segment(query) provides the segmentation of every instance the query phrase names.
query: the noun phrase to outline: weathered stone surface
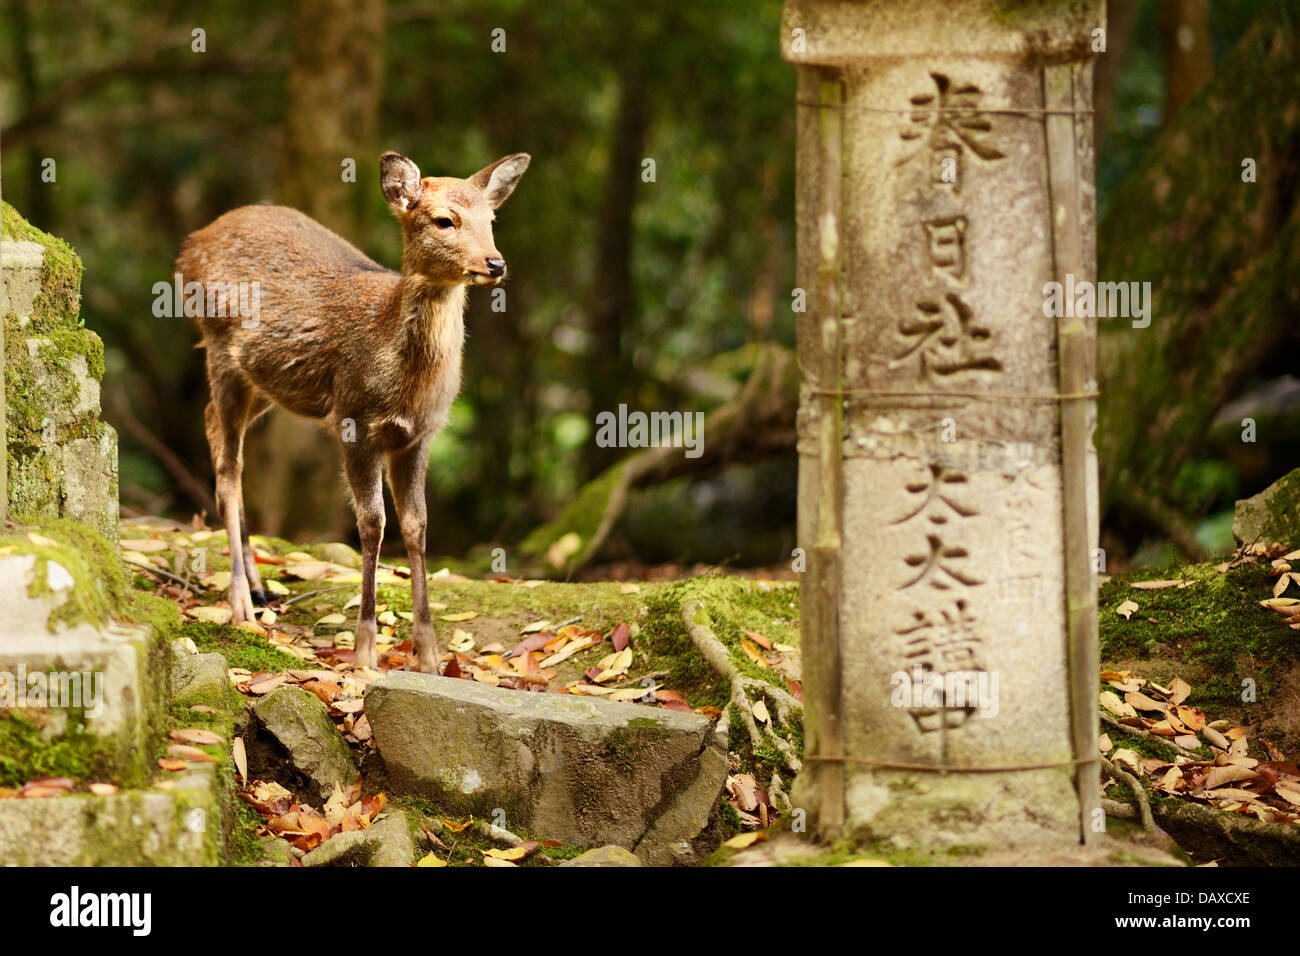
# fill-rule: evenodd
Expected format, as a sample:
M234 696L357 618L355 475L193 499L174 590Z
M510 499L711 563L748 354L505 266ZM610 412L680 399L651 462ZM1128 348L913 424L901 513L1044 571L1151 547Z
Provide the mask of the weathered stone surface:
M53 741L78 723L103 740L108 750L116 752L121 766L142 769L147 761L150 711L161 706L162 682L148 670L159 640L150 627L81 621L71 626L56 621L52 629L50 619L61 611L77 584L68 569L54 560L41 561L33 554L0 555L0 676L0 692L13 695L16 715L40 713L47 738ZM43 575L34 595L29 593L37 575ZM45 690L34 697L38 674Z
M645 862L670 863L687 850L704 827L723 787L726 770L726 738L703 716L569 695L523 693L430 675L391 672L366 691L366 710L395 792L427 796L445 810L492 818L494 810L503 810L509 827L579 845L617 844L632 850Z
M319 698L297 687L279 687L260 699L251 710L260 724L285 751L294 770L305 778L315 789L313 796L323 800L328 799L337 784L346 791L357 778L357 770L349 749L329 715L325 705Z
M393 812L364 830L343 832L335 835L302 858L304 867L333 866L408 867L415 863L417 850L411 831L410 822L405 814L399 811Z
M617 845L609 845L595 848L586 851L579 856L558 864L563 867L638 867L643 865L641 861L636 855Z
M173 705L189 706L202 703L216 708L229 709L233 691L228 675L228 664L224 657L219 653L191 654L174 645L175 651L170 677L170 700Z
M0 260L3 264L3 269L0 273L0 315L12 313L22 319L30 316L34 310L36 300L41 291L42 274L44 262L44 247L32 241L21 241L0 240Z
M1300 542L1300 468L1284 476L1257 495L1235 502L1232 532L1238 544L1267 543L1279 542L1291 547Z
M811 557L802 608L806 750L809 755L931 767L933 771L810 761L797 779L793 800L819 829L824 811L852 837L917 845L1065 843L1079 837L1067 656L1065 502L1061 391L1087 430L1096 417L1090 387L1063 388L1056 321L1045 315L1047 282L1095 278L1089 40L1103 13L1101 2L1033 5L1017 11L987 0L787 1L783 14L782 56L798 66L798 276L810 307L798 320L799 360L805 376L799 413L799 540ZM986 709L907 697L917 675L927 679L966 675L989 683ZM1070 473L1084 479L1087 540L1070 541L1071 568L1096 543L1096 458L1083 450ZM1091 378L1095 320L1081 316L1076 327L1086 378ZM1050 769L979 774L939 773L939 768L1031 767Z
M214 765L194 766L167 793L154 790L127 791L108 797L73 795L53 798L0 801L0 863L23 866L210 866L222 863L222 816L221 797Z
M100 378L103 373L103 343L80 323L79 315L80 261L65 243L36 229L22 219L11 206L0 204L4 232L0 244L0 317L4 322L4 346L8 505L12 515L66 517L90 525L106 537L116 540L118 516L118 468L116 431L100 420Z

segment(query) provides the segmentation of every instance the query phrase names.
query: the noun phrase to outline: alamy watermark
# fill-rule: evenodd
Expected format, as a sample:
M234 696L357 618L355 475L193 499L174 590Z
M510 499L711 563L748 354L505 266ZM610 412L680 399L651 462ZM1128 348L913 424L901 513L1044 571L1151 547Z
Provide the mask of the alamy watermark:
M999 683L997 672L978 670L957 670L940 673L917 665L910 672L898 671L891 675L891 704L896 707L914 709L978 710L981 717L990 718L997 716L999 709L998 697Z
M1105 282L1097 283L1087 280L1077 282L1071 273L1066 275L1064 284L1054 281L1046 283L1043 288L1044 301L1043 314L1050 318L1071 317L1132 318L1132 328L1146 328L1151 324L1151 282Z
M103 672L30 671L21 663L16 672L0 671L0 708L80 708L87 718L98 718L104 710Z
M638 411L628 412L626 404L619 404L617 413L605 410L596 415L597 432L595 440L598 447L611 448L682 447L686 458L699 458L703 451L704 412L650 412Z
M154 284L152 290L154 296L153 315L160 318L173 317L239 317L244 328L256 328L260 322L260 284L257 280L201 283L197 281L185 282L182 275L174 273L172 283L161 281Z

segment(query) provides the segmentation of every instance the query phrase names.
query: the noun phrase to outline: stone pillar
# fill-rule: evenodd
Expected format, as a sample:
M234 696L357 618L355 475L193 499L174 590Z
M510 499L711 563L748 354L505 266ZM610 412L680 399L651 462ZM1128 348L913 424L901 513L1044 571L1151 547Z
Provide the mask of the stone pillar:
M20 519L26 516L64 517L87 524L116 541L118 521L118 470L116 430L100 420L100 383L103 373L103 346L98 336L83 326L79 318L81 262L67 244L31 226L9 205L0 203L0 317L3 321L7 500L10 515Z
M1095 273L1090 55L1105 24L1102 0L1014 4L993 0L786 0L782 29L782 55L798 68L798 282L809 306L799 322L798 351L804 373L799 412L799 539L812 557L803 598L807 762L793 795L818 834L917 846L1018 845L1079 841L1097 803L1096 618L1092 559L1097 529L1093 320L1045 317L1046 283L1060 281L1069 295ZM957 689L974 691L963 707Z

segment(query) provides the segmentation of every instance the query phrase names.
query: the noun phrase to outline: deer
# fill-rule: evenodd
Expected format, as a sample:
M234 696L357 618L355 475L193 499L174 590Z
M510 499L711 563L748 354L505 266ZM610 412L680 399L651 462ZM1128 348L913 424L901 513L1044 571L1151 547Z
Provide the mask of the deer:
M197 319L210 393L204 418L213 463L218 516L226 531L230 557L229 601L233 624L254 620L254 606L268 603L250 543L242 488L244 435L249 425L274 404L318 423L338 438L361 543L362 583L355 637L355 666L376 667L376 571L385 525L382 483L385 468L410 568L414 643L419 671L437 674L441 657L430 616L425 552L427 517L425 487L430 441L444 425L460 388L468 286L499 285L508 270L492 236L495 212L513 192L531 160L526 152L507 155L467 178L423 177L412 159L391 150L380 157L380 188L403 233L400 273L382 267L338 235L294 208L253 204L232 210L185 238L175 268L186 289L239 282L256 283L257 314L251 320L222 308L186 308Z

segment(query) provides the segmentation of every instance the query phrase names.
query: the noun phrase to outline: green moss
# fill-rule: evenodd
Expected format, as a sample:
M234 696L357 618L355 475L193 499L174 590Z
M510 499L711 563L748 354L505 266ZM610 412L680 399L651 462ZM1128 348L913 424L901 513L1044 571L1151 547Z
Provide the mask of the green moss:
M83 267L79 258L67 243L32 226L8 203L0 201L0 232L4 237L18 241L35 242L45 248L41 293L36 299L29 329L42 332L56 326L67 326L69 319L79 324L80 306L80 289Z
M147 623L153 625L161 637L172 637L180 618L172 603L134 591L115 548L93 529L73 521L54 518L27 519L16 531L0 536L0 551L11 554L31 554L37 559L28 593L35 597L50 593L48 574L51 561L62 567L72 576L74 585L62 592L62 603L52 614L48 623L52 632L59 625L71 626L83 622L99 627L111 619L126 623Z
M68 777L81 782L120 781L128 785L144 782L140 769L127 764L124 772L117 741L93 734L86 727L83 714L77 710L67 711L69 727L56 737L47 737L42 720L37 714L30 716L18 710L0 709L0 787L18 787L30 780L46 777Z
M84 361L86 374L99 381L103 375L103 343L95 333L79 327L49 329L34 335L30 328L20 329L15 315L5 316L6 410L7 423L6 432L11 456L26 457L48 448L53 443L46 438L44 422L59 411L69 412L78 404L82 379L74 368L77 358ZM56 427L53 441L63 445L72 440L97 438L102 422L89 413L71 422L63 422ZM44 340L34 358L29 352L27 340L34 337Z
M230 667L244 668L255 673L259 671L278 672L303 666L301 660L274 647L263 637L237 627L197 621L186 621L180 629L180 636L190 638L201 653L215 652L224 655Z
M599 528L611 495L622 482L625 463L618 463L584 486L556 519L533 530L518 546L526 562L541 562L550 547L569 533L577 534L580 540L580 547L569 560L567 567L592 557L587 552L593 537Z
M1098 600L1102 659L1111 662L1150 660L1149 677L1163 681L1179 675L1194 687L1189 702L1202 707L1241 702L1242 679L1253 678L1261 698L1272 690L1282 668L1300 660L1300 641L1275 613L1258 604L1272 594L1267 565L1249 564L1220 573L1212 563L1154 570L1148 569L1114 577L1100 588ZM1181 579L1196 582L1187 587L1142 590L1131 587L1132 580ZM1127 621L1115 612L1125 599L1137 602L1139 610Z

